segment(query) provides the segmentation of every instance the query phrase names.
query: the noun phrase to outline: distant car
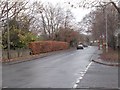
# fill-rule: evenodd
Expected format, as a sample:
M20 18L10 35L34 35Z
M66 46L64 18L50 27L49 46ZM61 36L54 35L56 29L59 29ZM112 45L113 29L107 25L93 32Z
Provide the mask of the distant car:
M82 44L78 44L80 45L77 45L77 49L84 49Z
M84 44L83 43L83 47L88 47L88 45Z

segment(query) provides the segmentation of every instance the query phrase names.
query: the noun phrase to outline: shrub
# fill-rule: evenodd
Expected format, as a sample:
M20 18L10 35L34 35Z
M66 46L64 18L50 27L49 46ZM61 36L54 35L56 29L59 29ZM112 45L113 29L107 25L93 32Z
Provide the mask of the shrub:
M69 44L67 42L55 41L37 41L29 43L29 47L31 50L32 54L37 54L49 52L53 51L64 50L69 48Z

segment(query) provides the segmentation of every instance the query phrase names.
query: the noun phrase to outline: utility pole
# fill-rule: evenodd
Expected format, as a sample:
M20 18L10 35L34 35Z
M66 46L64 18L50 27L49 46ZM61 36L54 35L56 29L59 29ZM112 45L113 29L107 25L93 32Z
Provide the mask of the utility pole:
M10 35L9 26L9 22L8 11L9 13L8 8L8 1L6 2L7 6L7 51L8 59L10 59Z
M117 44L118 56L118 63L120 63L120 32L119 34L120 30L120 13L119 11L118 13L118 31L117 38L117 42L118 46ZM120 0L118 3L118 10L120 11ZM120 88L120 83L118 83L118 84ZM120 69L118 72L120 73Z
M107 0L105 1L108 2L108 3L105 8L107 7L107 5L111 4L115 7L118 12L118 18L120 24L120 1L118 3L118 7L114 2L110 1L110 2ZM106 12L105 11L106 24L106 52L108 52L108 33L107 35L108 27L107 23L108 21L107 14L107 10L105 10ZM120 25L119 23L118 28L120 28Z
M109 15L107 14L107 10L105 10L105 23L106 23L106 26L105 27L106 27L106 52L108 52L108 18L107 15ZM105 8L106 9L106 8Z

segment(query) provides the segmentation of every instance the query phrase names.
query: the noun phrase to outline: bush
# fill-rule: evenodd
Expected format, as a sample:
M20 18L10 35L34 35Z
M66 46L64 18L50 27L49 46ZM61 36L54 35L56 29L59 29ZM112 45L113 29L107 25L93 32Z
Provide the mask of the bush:
M69 44L67 42L55 41L37 41L29 43L29 47L31 50L32 54L37 54L49 52L53 51L64 50L69 48Z

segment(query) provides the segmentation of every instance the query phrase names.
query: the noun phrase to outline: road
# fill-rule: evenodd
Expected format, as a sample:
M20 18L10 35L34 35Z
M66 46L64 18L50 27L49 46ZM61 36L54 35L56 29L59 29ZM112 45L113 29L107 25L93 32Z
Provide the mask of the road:
M92 63L87 71L88 72L84 75L82 80L80 80L78 86L77 84L77 88L79 88L81 90L90 90L88 89L93 90L120 90L119 85L120 87L119 82L119 77L120 73L117 71L119 70L118 67L114 66L109 66L96 63Z
M72 88L75 84L77 79L79 78L83 71L85 71L87 66L90 64L90 61L95 52L98 48L94 46L90 46L92 47L88 47L83 50L73 50L69 52L65 52L54 54L56 55L52 55L42 58L41 58L27 62L20 63L11 65L3 65L3 78L2 76L3 82L3 87L6 88Z

